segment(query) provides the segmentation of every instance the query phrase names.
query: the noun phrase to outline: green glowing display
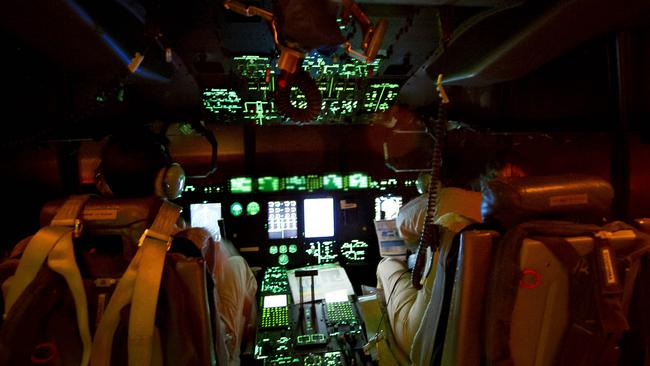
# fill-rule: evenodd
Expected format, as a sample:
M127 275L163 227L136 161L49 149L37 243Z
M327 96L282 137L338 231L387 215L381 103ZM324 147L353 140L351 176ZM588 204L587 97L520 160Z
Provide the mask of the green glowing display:
M329 174L324 176L323 177L323 188L327 190L332 190L343 189L343 178L341 175L333 174Z
M288 249L289 251L289 253L296 253L298 249L297 245L295 244L290 244Z
M258 190L261 192L276 192L280 190L280 178L278 177L267 176L265 177L260 177L257 179L258 185Z
M220 88L207 88L203 90L202 100L203 106L207 111L217 114L229 113L231 114L236 113L242 109L241 99L234 90Z
M241 215L243 212L243 208L242 204L238 202L235 202L231 204L230 208L230 212L232 215L236 217Z
M377 77L383 60L378 58L369 64L349 57L326 57L316 52L306 54L301 67L313 77L322 96L321 112L312 123L349 123L352 116L358 113L372 113L386 110L396 99L400 84ZM274 101L275 88L278 71L276 62L269 56L246 55L233 58L233 73L241 79L241 86L236 90L224 88L208 88L202 92L202 101L204 108L222 121L237 122L243 119L253 122L258 125L275 124L285 122L285 118L278 113ZM304 108L306 104L305 98L299 90L291 88L291 103L300 108ZM355 123L369 123L360 119Z
M306 182L308 190L311 191L318 190L323 188L323 179L321 176L317 175L308 175L306 178Z
M278 263L281 265L286 265L290 262L289 257L287 254L281 254L278 258Z
M304 176L293 176L291 177L287 177L283 178L284 186L285 190L298 190L300 191L307 190L307 184L306 177Z
M269 253L272 255L274 255L278 253L278 247L274 245L273 245L269 247Z
M253 201L249 203L248 203L246 207L247 216L248 215L253 216L259 213L260 211L260 206L257 202Z
M236 177L230 179L231 193L248 193L252 192L252 178L248 177Z
M235 57L234 56L233 61L235 72L239 75L248 78L265 78L266 69L269 67L270 61L269 57L266 57L254 55L247 55L243 56ZM275 73L275 70L272 69L268 71L271 73Z
M397 179L384 179L379 182L379 186L382 187L397 187L398 183Z
M353 262L357 262L364 261L366 256L368 245L366 242L359 240L350 240L352 241L342 243L340 250L342 255L349 261Z
M288 252L288 248L286 244L285 246L284 244L279 246L279 253L280 253L284 254Z
M364 62L351 58L339 63L334 63L317 53L313 53L306 56L303 62L302 67L304 70L309 72L313 75L320 76L338 76L339 78L352 79L365 78L369 76L376 75L379 69L381 59L376 59L368 64Z
M351 189L365 189L369 188L370 182L369 176L365 174L361 173L355 173L348 176L347 177L348 184L347 186Z
M399 84L393 83L379 83L377 84L371 84L364 93L362 108L364 112L376 112L383 111L389 108L392 103L396 100L400 88Z
M339 255L335 252L335 241L315 241L307 243L308 248L304 251L309 255L317 259L317 264L328 263L334 262Z
M259 101L254 102L248 102L244 103L244 119L251 119L255 121L257 125L263 125L265 121L276 120L279 116L275 111L275 107L273 102Z

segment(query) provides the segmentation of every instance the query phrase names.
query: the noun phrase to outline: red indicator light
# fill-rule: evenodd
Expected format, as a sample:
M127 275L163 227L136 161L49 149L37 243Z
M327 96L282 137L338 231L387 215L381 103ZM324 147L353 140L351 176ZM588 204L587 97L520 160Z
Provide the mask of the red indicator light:
M54 342L44 342L35 346L34 350L31 356L31 360L33 364L44 364L49 363L55 359L58 355L58 351L56 346Z
M536 271L532 269L525 269L521 271L521 276L519 282L519 286L523 288L532 289L539 287L541 283L541 275Z

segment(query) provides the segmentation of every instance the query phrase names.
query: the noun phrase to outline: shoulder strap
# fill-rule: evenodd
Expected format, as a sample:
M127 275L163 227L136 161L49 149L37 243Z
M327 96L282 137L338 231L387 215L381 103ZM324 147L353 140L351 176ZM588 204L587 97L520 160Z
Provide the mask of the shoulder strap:
M16 301L34 279L46 260L50 268L64 277L72 294L75 305L78 325L81 339L83 346L82 365L87 365L90 359L91 341L88 318L86 297L81 276L75 259L72 241L72 233L78 233L81 228L81 221L77 218L89 196L71 196L61 207L49 225L40 229L28 244L19 263L15 274L8 286L4 317L6 319Z
M595 234L593 251L583 256L563 237L530 237L541 242L565 267L569 276L569 323L563 335L556 359L556 364L560 366L593 364L596 358L603 365L615 365L617 360L616 343L627 325L627 320L621 315L621 294L618 276L615 266L613 249L606 240Z
M113 336L120 320L120 310L131 302L131 315L129 319L128 342L128 357L130 366L149 366L152 362L152 352L154 336L154 322L163 266L166 253L171 243L171 234L175 223L180 213L181 208L167 201L164 201L151 227L144 232L140 240L138 251L117 286L96 331L91 363L94 366L107 366L111 364L110 360Z
M533 220L516 226L505 233L496 248L494 263L500 263L492 270L488 283L488 298L486 306L485 337L485 352L489 364L501 366L513 364L509 346L511 319L517 291L519 284L520 273L518 265L520 252L524 238L532 236L554 236L558 237L591 236L595 233L602 230L599 226L594 225L576 224L571 222L559 221ZM565 253L567 260L572 260L569 253Z

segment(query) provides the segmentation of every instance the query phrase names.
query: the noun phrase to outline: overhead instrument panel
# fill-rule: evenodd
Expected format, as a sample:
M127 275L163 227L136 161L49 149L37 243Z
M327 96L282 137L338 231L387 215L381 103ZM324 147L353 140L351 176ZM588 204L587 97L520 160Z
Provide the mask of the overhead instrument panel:
M348 57L340 58L323 56L315 51L305 57L302 67L315 81L322 96L321 113L311 123L317 124L362 123L370 123L369 114L387 110L395 101L403 80L395 77L379 77L378 73L382 62L379 58L367 63ZM279 75L271 57L267 55L243 55L233 58L233 74L238 81L230 87L205 87L202 92L202 103L209 116L215 120L228 123L246 123L260 125L276 124L290 122L279 114L273 97L276 90L276 79ZM305 108L306 103L305 97L296 87L291 90L291 102L298 108Z

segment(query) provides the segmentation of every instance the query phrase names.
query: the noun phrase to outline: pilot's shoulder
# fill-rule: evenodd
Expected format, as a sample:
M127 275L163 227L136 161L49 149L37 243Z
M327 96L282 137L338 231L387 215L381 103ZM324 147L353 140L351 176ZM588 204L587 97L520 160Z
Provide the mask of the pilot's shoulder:
M467 226L477 222L477 221L471 218L456 212L448 212L439 217L435 222L438 225L446 229L456 233L460 231Z

